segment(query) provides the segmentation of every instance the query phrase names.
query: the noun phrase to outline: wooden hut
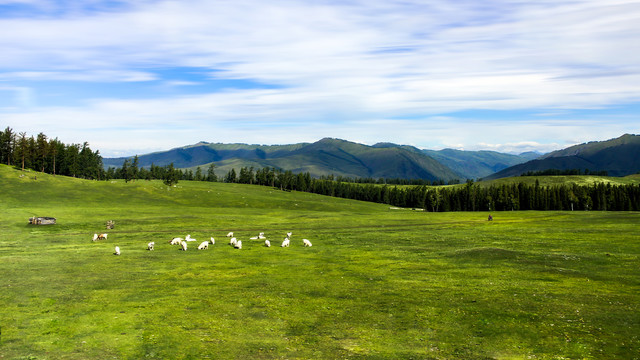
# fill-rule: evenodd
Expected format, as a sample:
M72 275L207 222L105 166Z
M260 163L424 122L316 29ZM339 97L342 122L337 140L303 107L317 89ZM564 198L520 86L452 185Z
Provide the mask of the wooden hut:
M56 224L56 218L50 217L33 217L29 218L29 224L36 225L47 225Z

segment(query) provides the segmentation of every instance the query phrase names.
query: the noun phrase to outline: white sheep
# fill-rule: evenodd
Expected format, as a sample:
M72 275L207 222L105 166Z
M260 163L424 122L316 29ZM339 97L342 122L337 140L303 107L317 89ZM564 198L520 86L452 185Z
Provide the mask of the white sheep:
M233 232L229 232L227 235L227 237L233 237L233 235L234 237Z
M257 236L253 236L255 237L251 237L250 240L258 240L259 237Z
M286 239L282 242L281 247L289 247L290 243L290 240L288 238L284 238Z
M264 234L264 232L261 232L258 237L258 239L263 240L267 239L266 238Z
M213 246L215 243L215 239L212 237L210 237L210 242Z
M115 246L115 250L114 255L118 255L122 254L120 252L120 248L117 246Z
M235 246L238 240L234 237L233 236L230 240L229 244L233 246Z
M266 247L270 247L271 245L269 240L265 240L264 244L265 244Z
M191 238L190 234L187 234L186 238L185 239L185 240L190 242L191 241L196 241L196 239L195 238Z
M184 240L181 238L177 237L175 238L174 238L170 241L170 245L177 245L182 244L180 243Z
M234 248L238 249L242 249L242 241L240 240L238 240L234 246Z
M106 240L108 236L108 234L104 233L103 234L99 234L97 238L97 240Z
M307 239L303 239L303 243L305 247L310 247L312 246L311 242Z
M98 239L98 234L97 233L95 234L94 235L92 239L92 241L97 241Z
M187 242L185 241L183 241L179 244L181 244L181 250L186 251L187 251Z
M209 242L207 241L202 242L198 247L198 250L201 250L208 249L208 246Z
M154 250L155 242L151 242L149 243L148 244L148 249L149 251L153 251Z
M286 238L289 239L291 238L292 234L292 232L287 232L286 234Z

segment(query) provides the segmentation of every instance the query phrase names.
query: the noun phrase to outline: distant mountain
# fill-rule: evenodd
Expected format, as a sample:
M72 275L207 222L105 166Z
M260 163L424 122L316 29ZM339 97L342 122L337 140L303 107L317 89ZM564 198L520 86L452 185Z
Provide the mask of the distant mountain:
M537 159L505 169L487 177L487 180L521 175L530 171L534 172L552 169L566 170L575 169L595 171L607 171L610 176L624 176L640 172L640 135L625 134L621 137L605 141L585 143L549 153Z
M533 152L523 153L519 155L515 155L491 151L468 151L451 149L435 150L422 150L411 146L388 143L378 143L373 146L386 148L393 147L400 147L412 151L425 154L433 158L454 171L460 179L473 179L482 178L509 167L539 157L541 154Z
M401 147L376 147L359 144L339 139L326 138L314 143L302 143L287 145L215 144L203 142L194 145L138 156L139 166L148 167L152 164L163 166L172 163L178 168L192 168L199 166L204 169L213 162L218 175L225 175L231 168L252 167L256 168L271 167L286 170L290 170L295 173L308 172L313 176L331 175L351 177L392 178L438 180L447 180L459 178L458 174L428 155ZM106 167L120 167L126 158L106 158L102 160Z

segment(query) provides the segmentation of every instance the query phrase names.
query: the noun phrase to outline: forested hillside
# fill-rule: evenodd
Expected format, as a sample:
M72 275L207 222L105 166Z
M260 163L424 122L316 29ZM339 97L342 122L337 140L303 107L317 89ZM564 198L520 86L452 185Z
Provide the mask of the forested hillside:
M611 176L624 176L640 172L640 136L626 134L618 138L600 142L591 142L574 146L553 152L534 160L508 168L486 177L488 179L495 179L503 177L519 176L526 173L543 171L552 169L563 170L578 170L583 173L596 172L605 172Z
M99 151L92 151L87 142L80 144L64 144L56 138L52 139L43 133L39 133L35 139L32 135L28 138L25 132L16 133L8 126L0 135L0 164L13 165L22 169L31 169L51 174L63 175L89 179L103 179L105 171Z
M202 142L194 145L151 154L138 155L139 167L162 166L173 163L176 168L188 168L194 172L197 167L208 168L214 162L217 176L222 177L233 169L237 172L244 167L257 169L264 168L274 168L297 173L308 173L313 177L328 176L388 178L423 179L431 181L456 179L461 176L427 155L401 148L381 148L364 145L338 139L326 138L314 143L305 143L286 145L211 144ZM113 158L104 161L106 167L120 167L126 158Z

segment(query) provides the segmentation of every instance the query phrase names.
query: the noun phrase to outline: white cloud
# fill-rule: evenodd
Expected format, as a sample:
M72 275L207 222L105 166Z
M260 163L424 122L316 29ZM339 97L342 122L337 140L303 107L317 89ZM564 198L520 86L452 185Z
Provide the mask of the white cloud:
M606 126L557 125L558 118L550 115L545 123L535 124L515 118L477 123L437 116L455 111L538 109L552 113L565 109L596 109L640 100L640 2L615 0L605 2L593 0L540 1L498 0L488 2L414 1L317 1L309 4L295 1L203 1L134 1L115 11L84 11L100 2L86 1L59 15L0 19L0 27L13 31L0 33L0 83L12 88L15 81L81 81L140 82L163 79L153 71L158 68L195 67L211 69L219 79L244 79L278 86L272 89L218 89L209 94L169 96L163 94L152 100L119 99L117 93L106 99L94 99L84 108L30 108L26 113L4 111L0 118L20 129L63 121L70 125L59 128L87 138L81 129L99 130L114 141L104 141L105 153L124 147L115 140L128 136L107 129L125 129L136 136L151 128L158 148L174 140L189 143L199 140L279 142L312 141L324 136L415 144L473 147L477 144L499 148L528 143L541 148L563 144L566 138L582 131L590 141ZM24 0L43 11L60 12L60 3ZM196 82L170 78L164 85L187 88ZM605 124L611 130L629 132L628 126ZM371 119L380 119L378 125L371 127ZM253 126L260 136L246 131ZM153 148L151 140L143 148ZM26 92L45 91L34 88Z

